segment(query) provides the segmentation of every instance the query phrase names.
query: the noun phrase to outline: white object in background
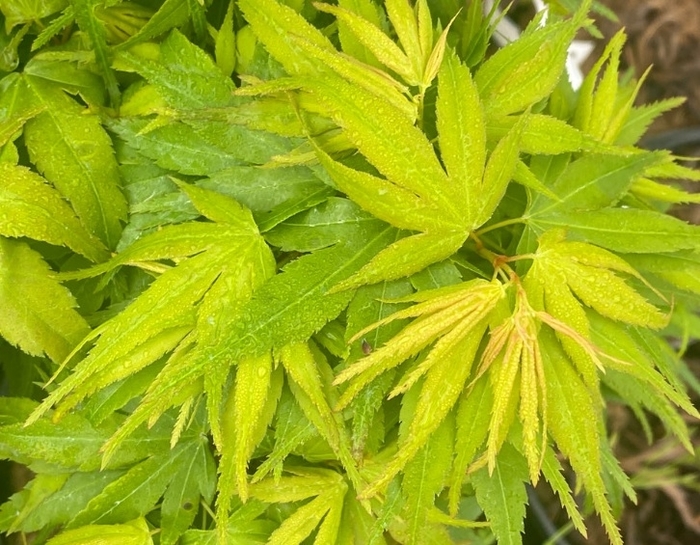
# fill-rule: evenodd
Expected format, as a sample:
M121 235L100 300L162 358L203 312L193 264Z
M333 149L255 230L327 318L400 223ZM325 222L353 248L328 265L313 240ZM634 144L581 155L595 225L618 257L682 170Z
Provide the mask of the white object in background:
M594 42L587 40L574 40L568 50L568 56L566 64L566 68L569 80L574 90L579 90L584 78L582 66L594 49ZM502 47L515 40L520 36L521 30L515 23L506 17L503 17L497 26L493 37L495 42ZM537 12L545 11L540 24L542 25L546 24L548 7L543 0L532 0L535 8ZM490 13L494 4L494 0L485 0L483 7L485 15ZM494 12L494 17L498 18L502 12L498 7Z

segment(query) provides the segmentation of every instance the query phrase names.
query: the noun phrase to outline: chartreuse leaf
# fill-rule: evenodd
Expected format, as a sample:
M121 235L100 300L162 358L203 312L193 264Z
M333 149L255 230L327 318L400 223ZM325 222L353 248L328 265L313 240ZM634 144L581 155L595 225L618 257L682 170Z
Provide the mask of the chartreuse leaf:
M43 79L71 94L77 95L90 106L97 108L102 107L105 102L106 92L104 88L104 83L101 77L87 68L68 60L53 60L49 53L35 55L27 64L24 69L24 76L30 76Z
M3 310L0 314L0 333L8 341L28 354L40 356L45 354L55 362L61 362L89 331L89 327L85 320L75 311L76 303L70 292L50 276L51 271L40 255L23 242L0 238L0 299Z
M470 476L470 481L474 487L477 499L488 519L499 544L517 545L522 543L522 534L524 530L524 520L526 512L527 496L525 485L527 481L528 471L527 465L521 453L508 443L504 443L498 455L493 469L490 473L485 467L477 471Z
M73 8L70 5L65 8L61 14L57 16L43 29L32 43L31 50L36 51L45 45L67 26L74 22L75 17Z
M575 152L586 151L620 155L628 152L602 143L591 136L573 127L563 120L545 114L530 114L522 131L520 144L522 152L530 154L552 155ZM498 117L490 116L487 125L487 133L489 140L496 140L505 136L517 121L519 116L512 116Z
M173 404L173 392L185 392L212 367L212 362L218 361L234 363L246 357L256 357L271 349L278 349L292 342L302 342L341 312L351 297L346 293L327 295L330 287L356 270L395 236L395 231L378 222L374 222L357 226L355 234L336 246L303 257L288 265L283 274L275 275L257 289L253 298L236 309L235 317L220 332L220 342L199 347L183 356L173 357L149 388L140 406L129 416L117 435L112 438L106 449L108 453L142 423L162 413ZM236 271L236 260L226 262ZM269 251L265 245L263 252L267 256ZM257 258L252 263L268 260Z
M310 61L294 40L287 39L287 35L295 35L308 41L320 48L335 51L330 41L318 30L293 9L274 0L240 0L238 4L248 22L258 38L273 57L280 62L288 74L293 75L302 74L313 70L314 62Z
M336 7L318 3L318 9L331 13L337 18L340 27L350 34L370 53L383 65L397 73L409 84L418 83L420 75L415 73L415 68L408 57L395 42L385 34L379 27L379 20L371 20L367 17L349 10L342 5Z
M399 228L410 229L419 229L423 231L438 231L450 228L451 224L443 218L435 215L436 208L427 203L413 192L396 185L385 179L357 170L348 167L334 160L319 147L315 147L321 163L331 176L337 187L356 203L376 217Z
M612 142L616 140L631 110L636 91L622 108L618 101L620 94L618 83L620 54L626 38L622 29L609 41L602 55L587 75L579 92L579 98L573 122L576 127L604 142ZM603 74L599 79L600 71L607 61L608 64Z
M440 339L452 341L452 350L443 355L442 359L428 370L416 405L415 414L404 440L400 442L398 452L384 467L380 477L361 493L363 497L370 497L384 488L388 483L416 454L452 409L463 389L474 358L485 329L484 321L477 316L463 320L467 323L474 321L469 327L463 325L455 329L461 333L461 337L456 342L447 335Z
M516 284L515 307L513 314L497 325L492 323L490 339L484 350L478 375L488 370L493 390L493 403L487 447L487 459L489 470L493 470L497 455L503 444L511 427L516 405L519 410L518 415L523 428L523 452L527 460L532 483L537 482L541 464L542 448L538 444L539 437L546 438L546 421L547 413L546 394L547 384L543 375L542 355L537 340L537 313L530 304L525 291ZM513 397L520 400L513 404Z
M478 97L467 70L454 55L448 55L441 72L438 87L438 126L440 142L445 141L442 153L448 172L443 170L432 146L423 133L415 127L390 104L338 78L326 77L305 84L329 109L348 137L377 169L385 176L386 180L347 167L333 160L317 146L317 154L337 185L366 210L398 227L419 230L424 233L397 242L378 256L356 276L335 288L341 289L412 274L433 263L449 257L462 245L469 230L487 220L499 202L515 168L519 153L519 138L524 121L520 121L498 144L486 164L486 144L483 124ZM476 192L487 195L483 205L476 206L474 196ZM370 119L363 113L369 107L377 113ZM397 153L396 142L401 142L402 150ZM457 116L458 124L447 122Z
M369 44L363 43L362 39L355 35L352 29L352 23L346 21L341 17L336 14L338 22L338 33L343 52L366 64L377 67L381 66L371 48L372 48L376 42ZM379 28L381 23L378 7L370 0L339 0L338 7L348 12L352 15L358 15L365 21ZM317 9L324 9L327 5L322 5Z
M477 203L486 161L486 132L483 112L477 89L467 67L463 65L452 51L448 51L440 68L437 106L437 127L439 134L440 154L449 176L459 186L458 191L465 208L464 212L467 217L472 217L478 209Z
M281 475L284 461L292 452L309 439L318 435L316 427L306 417L296 398L291 392L289 388L283 388L278 405L278 409L275 417L274 448L260 465L251 479L252 483L259 482L272 472L277 476Z
M223 21L218 31L215 42L215 55L216 63L224 75L231 77L236 64L236 51L235 34L233 24L234 1L230 1Z
M448 233L423 233L399 240L373 258L371 262L352 277L334 287L334 291L338 291L356 287L366 284L372 284L384 280L393 280L404 277L419 271L432 264L446 259L457 251L462 245L465 239L464 234L459 232Z
M613 272L621 272L641 280L641 275L622 259L604 249L585 243L563 241L563 232L551 231L540 237L540 244L535 259L538 274L541 281L551 277L550 270L556 275L561 273L569 287L583 303L609 318L631 324L658 329L666 325L667 318ZM545 283L544 289L546 294L549 288Z
M65 531L49 540L46 545L153 545L152 537L147 523L144 518L140 518L124 524L106 525L91 525Z
M285 368L288 378L306 395L318 417L313 418L309 410L305 411L308 417L312 422L316 421L316 425L328 441L331 448L338 449L340 444L340 433L337 420L328 403L317 367L317 361L306 343L289 345L281 350L280 359Z
M529 298L540 310L544 310L554 318L564 323L585 339L590 339L590 324L582 304L573 294L567 283L565 275L561 271L547 266L546 259L544 265L540 260L535 260L523 283ZM557 337L594 397L599 390L599 382L597 365L598 361L583 347L575 340L562 332L557 332Z
M655 367L656 359L637 344L631 336L621 326L599 316L591 315L593 340L606 352L624 362L635 362L631 364L621 364L613 360L609 366L620 372L634 377L644 384L646 395L637 401L652 407L653 412L659 412L661 417L669 420L669 426L684 444L686 448L690 447L685 426L682 421L674 411L670 411L666 399L671 401L688 413L695 415L697 412L684 391L676 389ZM609 326L611 335L607 337L605 331ZM670 426L670 421L676 423ZM638 396L631 396L633 400Z
M106 32L104 24L96 15L95 11L98 6L103 3L98 0L71 0L71 4L74 12L75 20L82 31L86 33L89 38L91 49L94 53L96 62L104 79L105 85L109 94L111 103L116 107L119 102L119 90L117 80L111 66L111 53L107 44L106 37Z
M334 544L339 528L339 516L342 511L345 497L348 487L341 475L333 471L319 468L286 468L292 476L285 476L277 480L269 479L250 486L250 492L253 497L267 503L285 503L314 498L299 508L280 525L271 535L268 544L281 545L296 545L302 543L323 520L315 541L319 545Z
M340 78L329 74L313 79L309 78L305 86L316 95L348 137L375 167L394 184L414 192L428 203L441 208L446 216L445 220L460 225L463 221L456 208L457 204L449 199L455 194L427 137L393 105L359 87L351 85ZM371 117L365 116L369 108L376 114Z
M585 22L585 18L591 2L585 0L571 20L545 25L539 29L534 22L520 38L498 51L484 62L475 75L475 80L486 111L491 115L501 116L525 110L550 94L556 85L564 71L568 48L576 32Z
M0 176L4 181L0 191L0 234L11 237L27 237L58 245L63 245L93 261L104 261L107 257L107 251L99 239L88 233L58 192L46 183L44 179L26 168L5 163L0 163Z
M475 226L481 225L489 219L500 202L516 170L519 157L521 135L527 121L528 115L521 115L514 127L504 138L500 140L491 154L485 167L483 181L481 187L483 197L474 222Z
M42 113L28 121L24 129L25 141L30 157L44 175L71 203L76 213L90 233L100 238L105 245L111 248L115 247L121 233L121 221L126 217L126 202L121 192L118 168L109 138L96 115L89 114L72 99L65 95L63 91L41 79L26 75L25 80L31 92L44 109Z
M159 8L137 32L127 40L115 47L118 49L127 49L137 44L145 42L155 37L165 33L172 29L180 26L186 22L190 13L187 0L165 0Z
M217 501L217 524L221 537L225 532L231 498L235 491L243 502L247 501L249 494L247 470L249 461L255 448L264 435L275 411L277 401L281 392L283 381L281 369L273 370L273 362L271 352L257 357L242 359L236 367L235 387L229 395L223 414L222 432L220 449L221 453L219 468L219 495Z
M493 405L493 397L492 388L487 377L483 376L469 388L463 391L456 413L456 430L455 449L456 455L450 480L449 506L451 515L456 516L462 496L462 486L468 468L487 437L491 418L491 409Z
M609 124L612 119L618 93L618 73L621 50L625 41L625 35L622 29L609 42L600 58L586 77L583 83L578 107L573 122L586 132L601 140L605 137ZM607 61L609 61L594 93L593 89L602 66Z
M669 185L653 181L645 178L635 180L629 191L636 196L645 199L677 204L686 203L696 203L700 202L700 196L696 193L691 193Z
M700 293L700 255L695 251L682 251L674 253L658 254L631 254L624 257L634 267L643 271L647 271L667 281L681 289L694 293Z
M421 81L423 53L420 39L417 19L410 3L406 0L388 0L385 4L386 11L402 46L410 62L412 63L415 76L417 81L410 83L414 84Z
M416 300L421 302L406 309L397 312L373 324L355 335L359 337L377 327L398 319L417 317L421 318L408 325L386 344L342 371L337 377L335 383L339 384L354 379L341 396L338 406L344 408L356 394L376 377L416 354L436 339L445 335L441 350L436 355L442 356L445 350L450 350L475 328L478 328L479 323L491 310L490 306L504 296L500 284L487 282L483 280L474 280L453 286L420 292L415 296L404 298L401 302ZM412 377L413 381L430 368L429 364L435 363L436 358L426 364ZM451 331L459 323L459 329Z
M591 498L612 543L622 545L622 540L611 511L602 477L602 467L599 449L599 424L601 416L593 405L590 394L579 376L572 367L557 340L547 329L540 330L539 339L544 361L544 370L547 382L547 399L548 407L547 420L549 432L560 450L569 460L573 469L580 478L583 486Z
M564 476L562 467L553 449L549 446L545 449L542 466L542 473L552 489L557 495L561 504L565 509L568 516L578 531L585 537L587 537L587 532L583 518L575 501L571 494L571 490Z
M615 144L622 146L636 144L656 118L665 112L679 106L685 102L685 97L677 97L663 100L646 105L643 105L631 108L629 113L615 140Z
M0 81L0 145L5 145L23 126L29 120L41 112L45 108L37 99L34 94L29 91L25 80L16 73L11 73Z
M273 267L270 251L258 233L249 211L230 198L199 188L182 185L203 215L221 221L217 223L194 222L170 227L170 231L179 235L171 238L161 230L143 238L103 267L96 267L97 272L105 272L115 265L153 259L178 258L198 254L167 270L126 309L93 333L93 338L100 336L89 355L76 366L74 373L52 392L34 418L50 406L62 401L61 411L67 410L87 395L114 382L132 375L173 349L197 323L201 331L226 322L229 315L220 307L215 315L198 316L198 312L210 311L206 295L213 285L230 285L225 298L217 292L217 300L232 302L249 298L252 287L270 275ZM224 339L219 335L205 337L216 346ZM235 315L237 307L230 303L228 312Z
M347 310L347 326L345 334L346 342L357 334L369 323L374 323L388 317L394 312L406 308L407 303L391 303L387 301L411 294L411 284L406 280L379 283L373 286L366 286L357 290ZM372 427L381 419L382 402L393 381L394 373L390 371L374 381L358 394L352 405L353 414L352 431L352 452L358 458L365 451ZM405 320L395 320L366 333L360 341L353 343L349 361L362 358L368 349L374 350L380 347L405 326Z

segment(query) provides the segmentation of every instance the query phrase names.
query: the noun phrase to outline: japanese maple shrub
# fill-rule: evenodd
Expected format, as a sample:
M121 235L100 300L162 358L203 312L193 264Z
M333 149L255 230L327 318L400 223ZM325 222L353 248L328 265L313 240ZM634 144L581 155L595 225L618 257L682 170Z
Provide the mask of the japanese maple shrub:
M648 430L647 414L653 414L692 452L681 410L698 417L684 389L690 374L666 339L696 337L700 287L699 230L665 213L670 203L698 200L662 180L700 177L666 152L649 152L635 146L653 119L679 101L634 106L639 83L617 73L624 34L615 35L576 93L564 72L568 46L582 27L594 32L585 0L567 14L554 9L531 22L520 39L493 53L489 46L496 20L483 14L482 1L435 0L239 1L0 0L5 29L0 106L0 321L3 367L10 396L0 398L0 457L28 465L36 476L0 508L0 532L37 532L34 543L67 544L444 544L464 541L521 544L529 483L547 480L578 532L586 533L583 516L595 510L613 543L622 543L616 523L624 497L635 494L613 454L605 429L605 400L627 403ZM573 475L584 505L575 501L566 475Z

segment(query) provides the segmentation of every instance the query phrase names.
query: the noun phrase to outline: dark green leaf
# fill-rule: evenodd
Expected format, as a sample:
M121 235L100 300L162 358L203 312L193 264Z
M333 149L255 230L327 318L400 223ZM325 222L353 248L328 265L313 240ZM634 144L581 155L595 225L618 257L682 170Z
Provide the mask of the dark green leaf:
M623 208L608 208L594 211L566 212L530 220L529 223L538 230L542 230L557 227L565 228L571 239L586 241L617 252L628 253L661 253L696 248L700 239L700 228L665 214L652 211Z
M528 479L528 469L526 461L522 454L509 444L505 443L498 454L493 472L489 474L488 468L483 468L475 472L471 477L471 481L474 487L479 504L484 510L499 544L517 545L522 543L522 534L524 530L524 520L526 512L527 496L525 485Z

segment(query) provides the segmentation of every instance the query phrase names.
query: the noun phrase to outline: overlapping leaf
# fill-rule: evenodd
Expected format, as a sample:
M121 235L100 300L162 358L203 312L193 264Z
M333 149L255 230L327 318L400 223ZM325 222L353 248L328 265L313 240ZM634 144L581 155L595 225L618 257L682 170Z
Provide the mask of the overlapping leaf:
M587 22L587 0L565 21L553 9L546 23L538 16L515 43L487 56L488 41L498 18L476 0L458 14L456 2L340 0L335 4L269 0L214 2L164 0L155 10L123 1L0 2L11 37L7 63L23 37L43 27L22 70L0 82L0 217L0 235L39 241L0 240L2 318L0 333L24 351L64 363L41 408L20 399L0 403L0 455L29 465L38 475L33 484L0 508L0 530L59 532L53 543L150 542L153 531L167 544L340 543L442 545L468 536L467 504L481 507L498 542L520 544L527 498L524 482L546 477L578 531L586 531L557 457L565 457L614 543L621 542L612 514L630 486L607 445L601 408L609 390L623 399L646 427L646 410L690 448L688 429L677 407L697 416L680 379L686 372L657 330L692 337L697 304L698 230L662 212L661 203L696 199L660 181L699 177L669 154L632 149L652 119L678 101L633 107L639 84L618 79L622 34L613 39L577 94L572 94L563 73L568 43ZM82 315L49 266L75 291ZM219 479L215 520L208 519L217 472ZM61 33L68 39L58 47L36 52ZM103 108L107 93L115 107L123 90L121 111ZM441 510L448 485L450 517Z
M231 199L199 188L182 186L201 213L217 223L196 222L171 226L145 237L104 265L86 274L104 273L122 264L135 264L163 259L179 259L198 254L181 262L178 266L168 269L135 301L126 310L94 332L91 338L99 338L87 357L76 368L71 376L44 401L43 410L61 401L61 412L73 406L86 396L114 382L132 375L172 350L184 340L184 346L206 341L221 342L220 327L235 315L236 303L249 297L254 287L270 275L274 269L269 250L258 233L249 211ZM196 326L197 332L193 339L187 336Z
M40 356L45 354L55 362L61 362L89 331L89 326L75 309L76 303L70 292L50 276L50 269L40 254L33 250L24 242L0 238L0 300L3 310L0 314L0 332L5 339L30 354Z
M103 261L107 256L106 250L100 241L86 230L57 191L51 187L39 176L26 168L3 163L0 166L0 176L5 181L0 191L0 234L10 237L20 237L24 236L53 244L65 246L93 261Z
M89 114L75 101L69 97L59 88L33 76L26 76L25 80L29 89L43 109L41 113L27 122L24 131L25 141L30 156L40 171L71 203L76 213L90 233L98 237L109 247L115 247L122 229L121 222L126 216L126 202L121 192L118 168L109 138L95 115Z
M438 126L442 160L448 168L445 172L425 135L391 105L337 78L328 77L308 85L324 104L349 138L386 179L352 169L334 160L317 147L320 160L340 189L369 212L397 227L424 232L398 242L377 257L355 277L338 287L343 288L409 275L450 256L461 246L470 230L485 222L498 204L513 173L518 156L518 144L521 122L499 142L486 163L485 132L479 99L468 71L453 54L447 54L440 72L438 90ZM368 119L363 113L368 106L379 115ZM482 197L477 205L476 194Z

